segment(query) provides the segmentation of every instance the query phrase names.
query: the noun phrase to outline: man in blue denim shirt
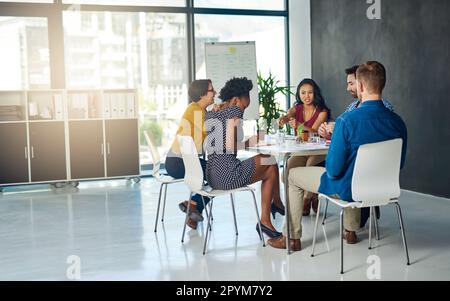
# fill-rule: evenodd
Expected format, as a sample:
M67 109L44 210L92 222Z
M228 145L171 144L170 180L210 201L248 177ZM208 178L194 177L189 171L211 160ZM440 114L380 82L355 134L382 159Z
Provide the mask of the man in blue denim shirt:
M345 112L349 112L354 110L358 108L361 104L361 102L358 98L356 84L356 72L359 66L360 65L355 65L344 70L347 76L347 91L350 93L354 100L353 102L349 104ZM331 136L336 122L330 122L328 123L323 123L319 128L319 134L324 138L331 141ZM361 218L360 227L364 227L369 217L370 212L369 208L361 208ZM382 101L384 106L391 111L394 111L394 107L392 105L389 101L383 99ZM380 216L380 210L378 206L374 208L378 219ZM319 166L325 166L324 164Z
M318 192L338 197L345 201L352 202L351 182L358 149L362 144L374 143L399 138L403 140L401 167L404 165L407 145L407 132L405 124L399 116L385 107L382 101L382 93L386 80L386 73L382 64L373 61L359 66L357 73L357 87L358 97L361 101L361 105L355 110L345 113L338 118L333 133L332 140L327 157L326 169L322 167L302 167L291 169L289 176L289 194L291 213L290 220L292 224L289 244L294 245L302 245L295 241L301 238L301 222L303 203L303 195L304 191ZM360 228L360 209L346 208L344 216L345 239L350 243L356 243L357 239L355 231ZM268 244L276 248L286 248L286 226L285 224L282 237L269 240Z

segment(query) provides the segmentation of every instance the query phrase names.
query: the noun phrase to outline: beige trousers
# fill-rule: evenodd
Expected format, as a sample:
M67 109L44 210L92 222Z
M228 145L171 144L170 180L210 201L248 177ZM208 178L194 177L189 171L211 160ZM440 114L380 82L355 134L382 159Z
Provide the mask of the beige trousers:
M288 174L289 176L289 172L292 168L310 166L314 166L320 163L325 160L326 156L324 155L316 155L314 156L297 156L291 157L288 161L287 168ZM313 193L309 191L305 191L305 198L311 198ZM284 179L284 170L283 172L282 179Z
M302 218L303 208L304 200L303 202L304 191L309 191L317 194L320 184L320 179L323 173L327 171L322 167L298 167L290 170L289 175L289 187L290 221L290 239L300 239L302 232L301 220ZM356 208L346 208L344 212L344 228L349 231L357 231L360 227L360 217L361 219L360 209ZM283 235L287 234L286 221L283 228Z

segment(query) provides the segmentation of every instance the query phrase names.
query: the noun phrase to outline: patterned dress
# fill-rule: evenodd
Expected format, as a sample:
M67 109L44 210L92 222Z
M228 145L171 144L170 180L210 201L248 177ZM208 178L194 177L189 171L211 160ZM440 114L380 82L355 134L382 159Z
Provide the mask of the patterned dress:
M248 159L244 161L237 159L236 154L226 150L226 128L228 120L236 118L242 119L244 111L236 105L216 112L207 112L205 116L205 125L207 132L207 136L205 140L206 150L208 157L206 172L207 181L213 189L226 190L231 190L243 187L249 185L252 177L255 171L255 162L253 158ZM238 133L238 140L243 137L242 121L237 127Z

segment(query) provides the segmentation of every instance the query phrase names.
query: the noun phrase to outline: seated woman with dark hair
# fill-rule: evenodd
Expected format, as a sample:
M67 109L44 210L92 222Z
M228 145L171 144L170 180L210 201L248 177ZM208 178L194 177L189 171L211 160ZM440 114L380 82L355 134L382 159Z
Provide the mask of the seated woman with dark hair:
M321 124L329 120L330 118L330 110L327 106L321 92L320 88L314 80L310 79L304 79L298 85L295 97L296 97L296 105L290 109L286 115L280 118L279 124L281 126L287 123L296 131L299 126L303 126L303 131L308 131L309 133L313 133L317 132ZM314 166L324 161L326 156L318 155L312 156L296 156L289 159L287 167L287 173L291 168L306 166ZM311 207L317 214L318 200L318 195L309 192L305 194L304 201L303 216L306 216L310 214Z
M272 238L278 237L282 234L276 231L271 222L270 213L278 212L284 216L284 206L280 198L279 177L277 162L273 157L258 155L244 161L237 160L237 152L244 144L248 146L253 141L257 141L255 136L243 143L243 134L242 121L244 110L250 105L250 97L249 93L253 86L251 81L244 77L230 79L221 90L219 97L225 102L217 109L206 113L205 120L207 135L205 142L207 145L206 149L208 156L206 172L208 183L212 188L222 190L230 190L240 188L256 182L262 181L261 192L261 220L262 232ZM262 235L257 224L256 229L259 235Z
M203 144L206 134L204 124L204 119L207 107L213 104L216 92L213 88L211 80L206 79L204 80L196 80L191 83L188 91L189 97L191 102L183 114L179 127L177 131L177 135L191 136L195 143L199 155L203 155ZM170 149L165 162L165 167L168 174L175 179L182 179L185 175L185 167L181 156L180 147L176 138ZM187 221L187 225L196 230L198 222L203 220L202 212L204 208L201 195L196 194L192 196L191 200L182 202L178 205L183 212L186 212L188 204L190 207L190 215ZM200 157L201 166L205 171L206 165L206 161ZM209 202L209 198L204 198L206 204Z

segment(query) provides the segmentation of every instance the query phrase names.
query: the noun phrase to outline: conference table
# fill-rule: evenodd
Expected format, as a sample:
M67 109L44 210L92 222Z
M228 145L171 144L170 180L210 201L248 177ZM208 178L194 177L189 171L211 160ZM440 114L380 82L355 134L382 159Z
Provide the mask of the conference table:
M329 146L322 143L299 143L292 139L286 139L285 143L268 144L264 144L246 148L247 151L261 154L270 155L276 157L283 157L283 171L287 170L287 163L290 158L296 156L325 155L328 153ZM288 173L284 172L284 190L286 214L287 236L287 253L290 254L290 246L289 242L290 236L289 209L289 201L288 184Z

